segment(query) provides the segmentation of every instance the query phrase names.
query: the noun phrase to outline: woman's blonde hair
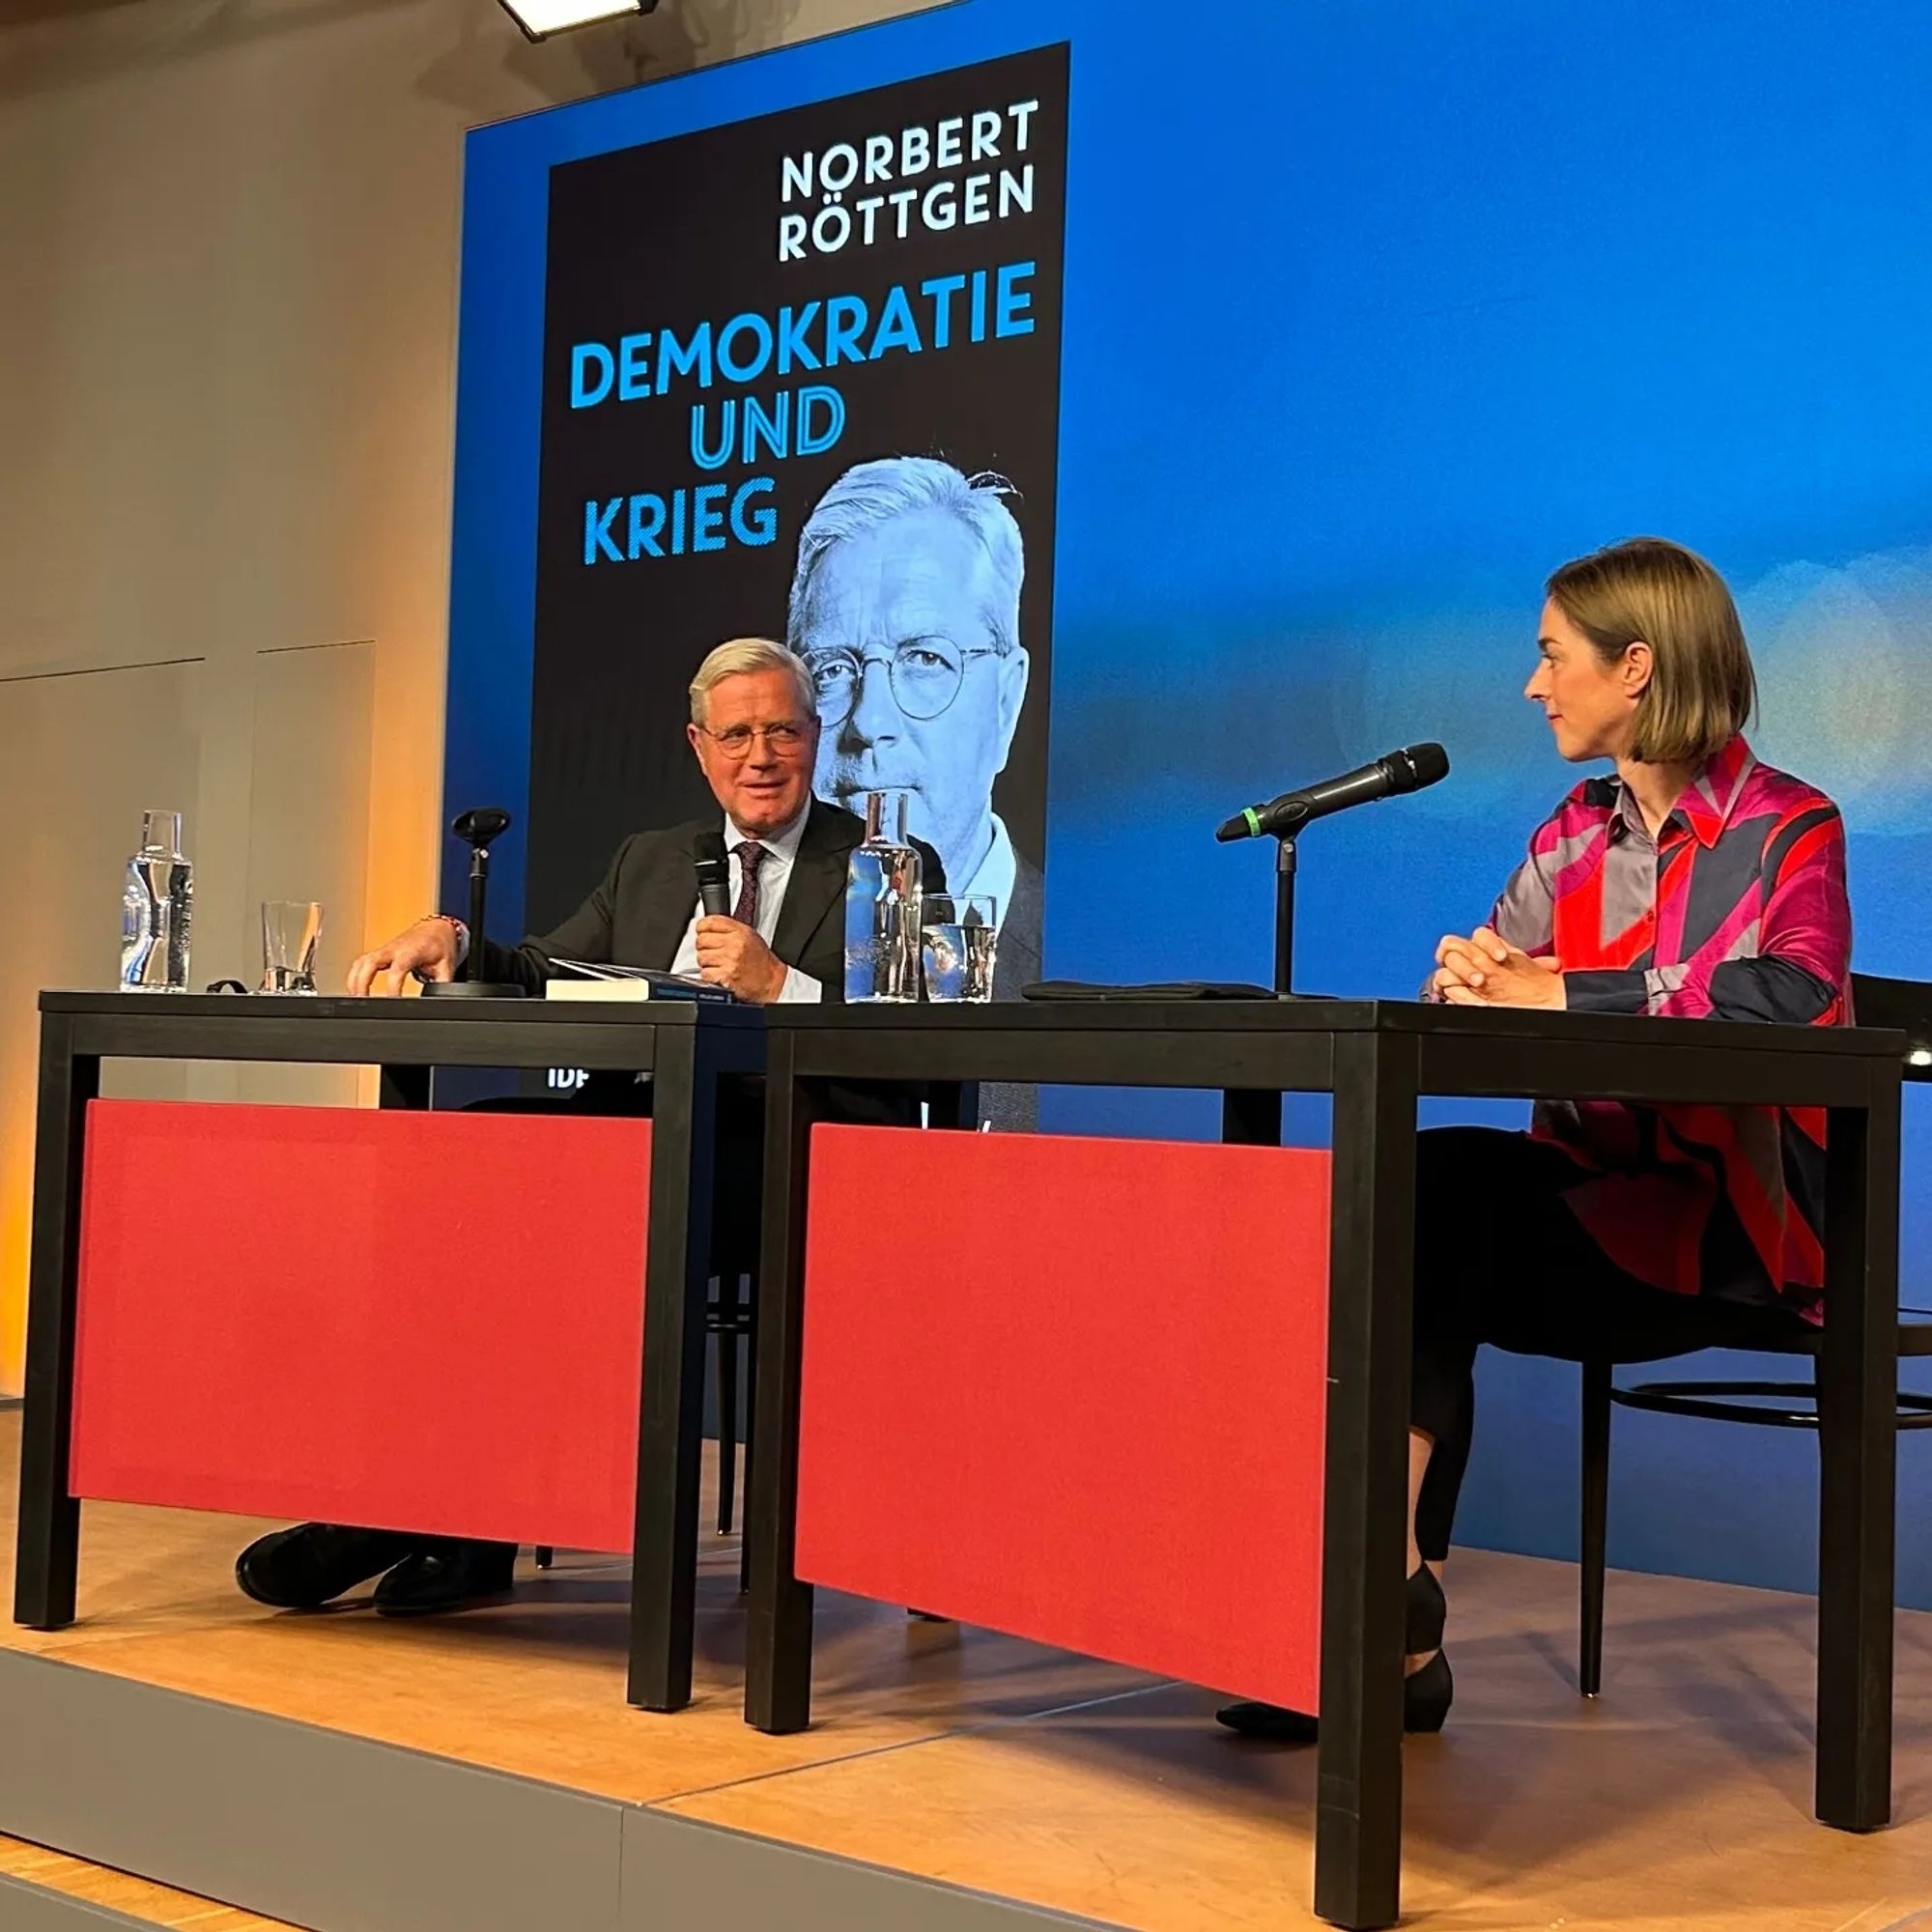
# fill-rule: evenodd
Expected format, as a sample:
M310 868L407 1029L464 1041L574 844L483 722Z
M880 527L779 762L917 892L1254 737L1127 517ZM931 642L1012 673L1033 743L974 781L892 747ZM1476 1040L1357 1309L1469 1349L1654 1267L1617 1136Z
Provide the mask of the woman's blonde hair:
M798 655L783 644L766 639L748 638L729 640L715 647L702 661L689 687L691 723L702 726L707 723L709 693L726 677L780 669L792 679L801 707L800 722L809 723L816 718L816 692L810 673Z
M1631 755L1641 762L1693 765L1715 754L1745 727L1756 704L1754 673L1736 606L1724 581L1707 560L1682 546L1660 538L1640 537L1608 547L1561 566L1547 580L1547 594L1595 647L1605 666L1615 664L1633 642L1644 641L1653 653L1652 679L1637 702Z

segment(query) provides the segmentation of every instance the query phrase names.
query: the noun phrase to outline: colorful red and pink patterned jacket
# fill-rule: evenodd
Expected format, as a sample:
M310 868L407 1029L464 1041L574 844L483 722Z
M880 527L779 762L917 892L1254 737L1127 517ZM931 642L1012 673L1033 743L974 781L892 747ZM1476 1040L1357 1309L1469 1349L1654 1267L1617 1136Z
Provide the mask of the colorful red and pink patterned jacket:
M1529 953L1560 960L1572 1010L1825 1025L1849 1023L1851 928L1842 819L1833 801L1804 781L1760 763L1740 735L1702 767L1653 841L1635 801L1613 775L1581 782L1536 833L1491 916L1497 934ZM1533 1131L1567 1148L1594 1176L1565 1197L1598 1244L1625 1270L1663 1290L1786 1305L1816 1319L1823 1279L1824 1116L1821 1110L1581 1102L1539 1106Z

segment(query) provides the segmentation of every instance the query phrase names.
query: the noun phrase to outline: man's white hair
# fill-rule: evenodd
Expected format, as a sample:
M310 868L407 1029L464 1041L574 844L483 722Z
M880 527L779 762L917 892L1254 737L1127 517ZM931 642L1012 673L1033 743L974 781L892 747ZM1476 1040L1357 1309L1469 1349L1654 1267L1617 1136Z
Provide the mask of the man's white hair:
M816 692L810 675L801 659L785 645L767 639L746 638L724 641L705 656L689 687L691 722L701 726L707 723L709 694L722 680L734 675L779 670L790 677L798 695L801 722L816 717Z
M788 610L787 635L795 649L803 633L813 574L833 546L881 526L904 514L936 509L956 516L978 542L988 564L985 617L999 652L1004 655L1017 647L1024 555L1020 528L1004 498L1016 493L1006 477L987 471L969 476L951 464L929 457L902 456L861 463L840 475L818 500L802 529Z

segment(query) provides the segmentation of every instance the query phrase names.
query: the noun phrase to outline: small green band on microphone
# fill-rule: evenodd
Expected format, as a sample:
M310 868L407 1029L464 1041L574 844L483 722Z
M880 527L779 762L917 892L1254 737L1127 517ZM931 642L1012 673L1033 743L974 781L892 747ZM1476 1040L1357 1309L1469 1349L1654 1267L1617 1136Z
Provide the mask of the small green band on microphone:
M1242 814L1247 823L1251 836L1257 837L1261 836L1262 828L1261 822L1255 808L1246 808Z

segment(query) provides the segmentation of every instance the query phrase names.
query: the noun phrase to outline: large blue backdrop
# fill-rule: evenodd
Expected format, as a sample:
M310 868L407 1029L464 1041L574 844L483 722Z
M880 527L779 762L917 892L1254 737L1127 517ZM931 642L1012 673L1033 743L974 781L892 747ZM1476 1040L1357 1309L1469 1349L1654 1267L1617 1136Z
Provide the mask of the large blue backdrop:
M1211 828L1239 805L1421 737L1443 741L1456 769L1435 791L1326 822L1303 839L1299 982L1322 990L1404 995L1417 985L1437 934L1479 919L1536 821L1573 779L1522 699L1544 573L1569 555L1633 533L1664 533L1708 554L1737 588L1764 687L1758 752L1832 790L1847 811L1861 969L1932 976L1932 741L1920 715L1932 683L1932 261L1922 240L1932 125L1897 75L1932 71L1932 14L1915 0L1683 6L1675 0L1311 0L1178 11L1160 0L967 0L935 12L479 131L469 138L465 213L447 757L450 801L527 804L549 172L553 166L1063 42L1070 44L1047 828L1046 969L1082 978L1266 977L1271 879L1262 847L1216 848ZM1815 1458L1808 1441L1637 1416L1620 1419L1613 1562L1804 1588L1814 1575ZM1576 1372L1547 1363L1490 1362L1462 1540L1557 1554L1574 1550ZM1205 1096L1046 1095L1044 1124L1130 1133L1209 1134L1216 1119ZM1932 1122L1908 1114L1907 1300L1932 1293ZM1902 1462L1901 1599L1932 1607L1932 1551L1913 1533L1932 1481L1909 1444ZM522 910L524 847L507 840L497 866L501 923ZM1324 1108L1291 1110L1293 1137L1320 1140ZM707 181L667 180L701 221ZM754 609L738 629L779 630L784 611ZM640 734L673 732L676 717L639 717Z

